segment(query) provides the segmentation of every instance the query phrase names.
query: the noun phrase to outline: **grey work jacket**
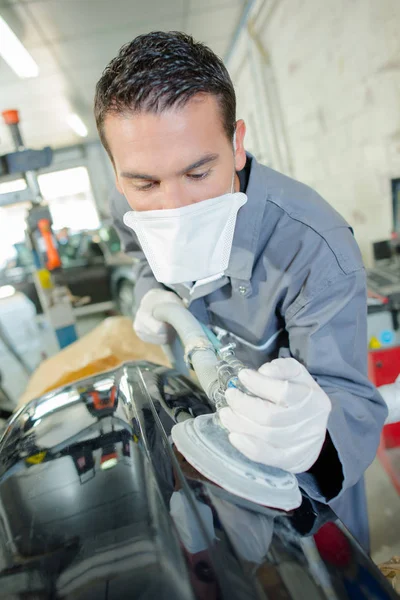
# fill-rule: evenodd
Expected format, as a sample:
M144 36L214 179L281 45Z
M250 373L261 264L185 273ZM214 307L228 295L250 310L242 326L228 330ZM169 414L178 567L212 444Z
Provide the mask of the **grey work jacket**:
M349 226L338 213L313 190L302 184L258 163L253 157L249 156L252 165L246 191L248 202L239 210L229 265L224 277L207 285L196 286L190 290L184 286L171 286L185 301L190 311L200 320L217 330L231 333L237 343L237 354L247 364L256 367L280 355L291 355L302 362L332 401L332 409L327 428L341 467L339 489L333 498L325 496L315 475L311 471L298 476L299 483L313 499L329 504L365 548L369 548L368 519L363 474L375 456L387 410L383 399L367 377L367 315L365 274L360 253ZM143 255L134 233L123 224L123 214L130 210L125 198L117 193L111 197L111 211L126 252L142 258L136 290L137 301L151 288L160 287ZM321 466L328 479L331 462ZM337 477L337 469L332 471L332 478Z

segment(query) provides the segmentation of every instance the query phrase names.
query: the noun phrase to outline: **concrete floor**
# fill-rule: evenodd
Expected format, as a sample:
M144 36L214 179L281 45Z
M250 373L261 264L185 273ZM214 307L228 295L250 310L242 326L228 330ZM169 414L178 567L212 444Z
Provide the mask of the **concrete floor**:
M371 552L373 558L378 564L390 559L394 555L400 555L400 497L396 492L389 478L377 458L366 472L366 483L371 535ZM16 401L26 385L28 377L14 360L10 359L5 380L5 386L8 392ZM92 330L104 317L103 313L78 319L77 330L80 337ZM51 334L47 328L43 327L41 332L42 346L48 355L52 355L57 351L57 347Z

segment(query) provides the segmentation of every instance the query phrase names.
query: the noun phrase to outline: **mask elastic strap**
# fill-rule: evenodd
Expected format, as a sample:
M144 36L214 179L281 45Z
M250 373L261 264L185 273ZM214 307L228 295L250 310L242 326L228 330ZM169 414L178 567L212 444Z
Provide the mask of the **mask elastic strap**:
M234 193L234 189L235 179L236 171L234 168L233 174L231 188L231 192L229 193L233 194Z
M236 153L236 129L235 129L232 142L233 146L234 159L235 159ZM229 193L234 193L234 188L236 171L235 166L234 164L233 177L232 176L231 192Z

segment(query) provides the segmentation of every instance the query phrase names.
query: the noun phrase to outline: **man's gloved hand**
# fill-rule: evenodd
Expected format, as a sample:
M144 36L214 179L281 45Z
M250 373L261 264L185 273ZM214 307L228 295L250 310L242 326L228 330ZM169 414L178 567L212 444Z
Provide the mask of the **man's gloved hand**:
M159 289L152 289L144 295L142 299L135 317L133 326L135 331L139 338L145 342L159 345L163 345L167 344L168 338L168 325L154 318L152 313L155 306L162 303L171 303L183 306L181 299L174 293Z
M222 409L219 413L222 424L230 431L229 437L231 444L250 459L263 464L280 468L293 473L302 473L311 468L318 458L325 439L328 417L332 407L329 398L303 366L293 358L281 358L265 364L258 371L247 369L242 370L239 374L240 381L255 397L250 396L234 388L229 388L225 394L229 406Z

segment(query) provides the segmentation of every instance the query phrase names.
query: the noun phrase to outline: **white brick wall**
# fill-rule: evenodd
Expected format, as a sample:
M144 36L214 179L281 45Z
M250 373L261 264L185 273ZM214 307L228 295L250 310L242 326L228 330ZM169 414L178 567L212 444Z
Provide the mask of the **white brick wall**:
M371 242L389 237L392 223L390 179L400 175L400 0L278 0L275 4L270 0L264 0L270 14L263 22L263 12L253 26L270 60L270 66L264 63L263 68L274 76L283 116L283 130L286 134L291 157L293 176L317 189L353 226L366 263L371 263ZM283 165L277 163L268 131L272 123L265 122L269 109L263 113L263 127L259 125L258 138L264 130L265 134L255 142L254 131L258 113L254 95L254 87L249 82L251 69L241 44L231 66L232 75L238 90L238 116L253 121L249 134L250 148L258 154L269 158L274 168L283 169ZM269 103L265 95L257 101Z

